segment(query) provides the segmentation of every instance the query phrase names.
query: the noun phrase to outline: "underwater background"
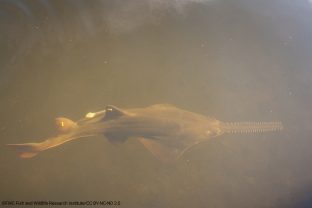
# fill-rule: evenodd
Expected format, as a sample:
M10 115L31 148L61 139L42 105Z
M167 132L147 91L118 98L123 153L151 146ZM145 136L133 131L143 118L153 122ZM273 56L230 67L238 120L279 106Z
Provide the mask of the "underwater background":
M312 1L304 0L287 1L253 0L93 0L0 0L0 179L0 200L47 200L62 201L111 200L121 201L120 207L212 207L216 208L237 207L312 207L312 48ZM54 133L54 117L63 116L77 120L88 112L102 110L108 103L123 108L143 107L159 103L169 103L184 109L224 121L283 121L284 130L276 133L256 134L226 134L193 147L175 164L164 164L152 156L139 142L131 139L120 145L111 144L102 136L78 140L44 152L31 159L20 159L6 144L40 141Z

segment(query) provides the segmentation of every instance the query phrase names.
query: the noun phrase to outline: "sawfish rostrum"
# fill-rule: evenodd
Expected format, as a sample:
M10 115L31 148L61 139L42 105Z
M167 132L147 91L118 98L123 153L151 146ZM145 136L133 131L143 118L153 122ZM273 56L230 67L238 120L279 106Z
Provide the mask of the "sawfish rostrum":
M283 130L282 122L222 122L214 118L208 117L184 110L178 108L174 106L165 104L158 104L143 108L136 108L123 110L111 105L105 107L103 111L89 113L82 119L75 122L67 118L56 118L55 122L58 129L58 135L37 143L9 144L7 145L16 149L21 158L32 158L40 152L60 145L75 139L99 135L104 135L111 143L120 143L125 141L130 138L138 139L153 155L163 161L173 161L177 159L187 150L194 145L226 133L241 133L264 132Z

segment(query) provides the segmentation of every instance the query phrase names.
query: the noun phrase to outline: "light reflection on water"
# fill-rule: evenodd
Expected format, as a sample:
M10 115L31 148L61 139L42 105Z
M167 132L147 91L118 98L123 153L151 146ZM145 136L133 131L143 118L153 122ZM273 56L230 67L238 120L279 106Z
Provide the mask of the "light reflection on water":
M312 47L310 39L312 31L310 25L312 10L308 1L282 2L236 0L231 2L190 0L178 1L62 1L17 1L0 1L1 42L0 83L1 141L0 200L122 200L123 207L308 207L311 202L311 129L311 61L310 56ZM46 152L31 160L21 160L4 147L5 143L18 143L38 140L53 133L53 118L59 116L77 119L87 112L101 110L107 103L126 108L147 106L156 103L170 103L189 110L226 121L259 120L282 120L286 129L281 133L254 135L228 135L194 147L174 165L166 165L159 162L136 141L130 140L123 144L115 146L100 137L77 141Z

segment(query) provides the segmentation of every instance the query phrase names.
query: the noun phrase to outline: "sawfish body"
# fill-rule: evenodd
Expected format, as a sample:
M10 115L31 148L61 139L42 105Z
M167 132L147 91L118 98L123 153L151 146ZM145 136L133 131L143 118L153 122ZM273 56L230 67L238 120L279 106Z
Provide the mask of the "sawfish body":
M180 157L185 151L194 145L225 133L236 133L263 132L281 130L283 127L281 122L238 122L232 123L224 122L181 109L171 105L163 104L159 104L143 108L138 108L123 110L111 105L107 106L103 111L93 113L89 113L82 119L75 122L66 118L56 118L56 123L59 133L57 136L49 138L40 143L7 144L16 149L20 157L25 158L30 158L36 155L40 152L60 145L71 140L98 135L104 135L110 142L115 143L123 142L130 138L136 138L155 156L161 160L166 161L173 161Z

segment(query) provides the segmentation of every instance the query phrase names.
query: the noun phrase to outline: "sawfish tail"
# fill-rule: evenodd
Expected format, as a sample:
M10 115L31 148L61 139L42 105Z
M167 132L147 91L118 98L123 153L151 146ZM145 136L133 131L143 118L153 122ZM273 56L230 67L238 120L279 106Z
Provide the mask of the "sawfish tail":
M72 140L79 138L80 137L74 137L69 134L65 135L61 135L54 137L48 139L44 141L36 143L32 143L12 144L8 144L6 145L12 148L16 151L20 158L31 158L35 156L42 151L52 148L56 147Z
M35 156L40 152L61 145L66 142L79 138L79 136L76 136L70 132L74 132L77 127L77 124L73 121L67 118L63 117L60 117L55 119L55 124L59 133L60 134L54 137L51 137L41 142L35 143L10 144L6 145L14 149L21 158L31 158Z
M257 133L266 132L279 131L283 130L283 126L282 122L278 121L274 122L222 122L220 128L221 126L221 131L224 133Z
M21 144L8 144L6 145L14 149L15 149L20 158L31 158L35 156L40 152L44 150L40 144L41 143L25 143Z

